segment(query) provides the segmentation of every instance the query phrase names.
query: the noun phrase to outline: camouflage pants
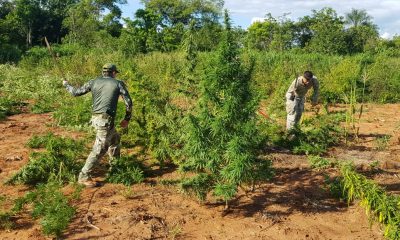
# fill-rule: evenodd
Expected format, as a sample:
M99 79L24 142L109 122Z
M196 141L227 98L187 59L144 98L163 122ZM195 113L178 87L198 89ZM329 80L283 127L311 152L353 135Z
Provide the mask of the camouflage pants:
M289 130L299 123L304 109L305 98L303 97L295 97L293 100L289 98L292 96L290 94L286 94L286 106L287 118L286 129Z
M114 158L120 156L120 137L115 128L113 123L114 119L106 114L94 114L92 117L91 122L96 131L96 139L91 152L87 158L86 162L79 175L79 180L85 180L90 179L90 174L93 168L105 154L107 152L110 158L110 162Z

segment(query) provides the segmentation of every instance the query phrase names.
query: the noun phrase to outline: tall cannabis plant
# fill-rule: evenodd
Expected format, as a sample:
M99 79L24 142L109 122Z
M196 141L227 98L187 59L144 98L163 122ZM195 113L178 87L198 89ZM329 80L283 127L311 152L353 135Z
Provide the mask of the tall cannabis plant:
M201 199L205 199L207 193L211 191L217 196L227 201L231 199L236 195L238 187L243 184L253 183L259 180L269 179L272 175L270 162L258 159L258 151L264 139L257 129L256 109L258 105L258 100L251 91L250 80L253 67L253 60L247 68L241 63L239 55L240 47L234 39L229 17L226 11L225 16L225 29L223 38L215 55L212 56L204 71L204 75L200 82L199 97L195 112L188 116L186 122L185 146L184 150L187 160L180 166L182 170L197 173L194 177L182 181L181 186L184 191L193 193Z

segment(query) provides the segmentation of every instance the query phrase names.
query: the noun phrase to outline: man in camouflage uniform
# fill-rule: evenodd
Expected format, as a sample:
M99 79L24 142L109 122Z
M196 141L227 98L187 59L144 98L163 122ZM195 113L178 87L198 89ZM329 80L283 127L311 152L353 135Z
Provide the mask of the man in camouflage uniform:
M304 108L305 96L308 91L312 86L314 90L312 98L312 106L316 106L318 102L319 88L319 83L317 79L313 74L313 73L309 71L305 71L303 75L295 79L290 86L286 94L286 100L287 122L286 126L287 130L289 130L295 127L299 122L301 118Z
M125 117L120 124L122 128L127 128L129 122L131 117L132 107L132 101L125 85L122 81L115 79L118 70L114 64L104 64L102 71L102 76L88 82L81 87L77 88L70 85L67 81L63 81L63 84L67 90L69 92L74 96L80 96L92 91L92 98L93 102L92 109L92 116L91 121L92 125L96 130L96 139L91 152L87 158L86 162L79 175L78 182L89 187L94 187L98 184L91 180L90 174L95 164L108 152L110 159L118 158L120 154L120 137L115 128L114 121L116 114L118 99L121 95L125 103L126 109Z

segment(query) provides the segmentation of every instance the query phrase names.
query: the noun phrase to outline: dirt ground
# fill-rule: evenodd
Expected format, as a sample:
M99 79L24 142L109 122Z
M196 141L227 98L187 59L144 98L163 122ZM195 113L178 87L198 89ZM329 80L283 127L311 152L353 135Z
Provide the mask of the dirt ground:
M77 209L77 213L64 235L64 239L292 239L383 239L383 232L378 224L371 224L363 208L357 204L349 205L332 197L324 188L324 177L325 173L310 169L306 157L283 151L274 151L270 156L276 170L276 176L271 182L262 184L253 193L241 190L237 198L231 202L229 211L223 211L224 204L213 200L203 203L180 193L175 186L160 184L160 179L177 179L176 169L170 168L162 172L157 171L143 183L128 188L122 185L106 184L99 188L83 190L81 199L72 203ZM366 105L359 126L359 139L346 146L336 146L329 151L328 157L337 159L354 161L367 175L392 192L398 194L400 190L399 177L400 127L400 105ZM14 115L0 122L0 180L5 181L28 161L29 150L25 145L31 136L50 132L79 138L80 134L52 126L53 121L50 114L25 114ZM16 229L0 232L0 239L50 239L42 236L39 221L33 221L27 213L16 220ZM26 186L9 186L1 184L1 194L8 199L14 199L29 190ZM329 170L333 176L335 170ZM102 175L97 179L102 181ZM92 224L88 224L87 217Z

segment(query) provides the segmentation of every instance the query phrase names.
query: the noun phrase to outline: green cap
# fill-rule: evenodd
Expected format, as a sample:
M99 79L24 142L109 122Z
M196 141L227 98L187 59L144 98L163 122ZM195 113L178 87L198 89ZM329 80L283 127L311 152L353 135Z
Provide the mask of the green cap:
M107 63L104 66L103 64L103 69L102 67L103 72L111 72L115 71L115 72L119 73L115 64Z

